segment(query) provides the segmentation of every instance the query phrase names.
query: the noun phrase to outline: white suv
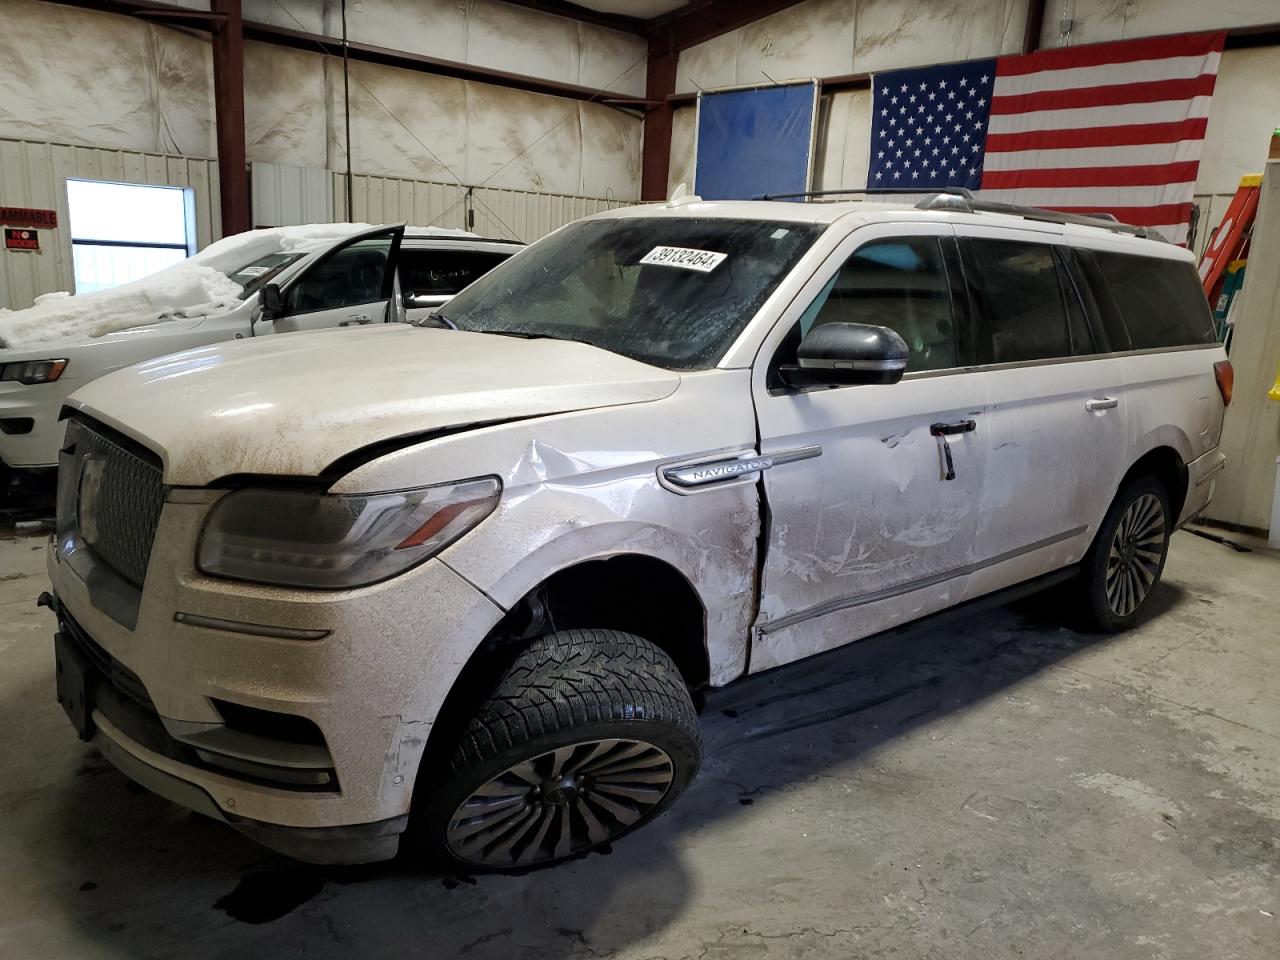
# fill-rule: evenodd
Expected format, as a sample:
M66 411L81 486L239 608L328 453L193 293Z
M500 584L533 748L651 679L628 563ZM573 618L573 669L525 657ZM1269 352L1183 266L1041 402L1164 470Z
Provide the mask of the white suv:
M141 784L292 855L320 861L379 860L404 848L474 870L520 868L577 855L646 823L681 795L700 765L697 693L989 594L1073 580L1090 621L1109 631L1133 624L1160 575L1171 531L1208 504L1224 456L1216 450L1231 378L1189 252L1104 221L988 206L946 194L918 204L678 201L605 213L564 227L502 264L421 325L219 344L117 372L74 394L49 566L58 621L59 695L78 732Z
M325 224L253 231L221 240L187 261L124 289L43 303L36 312L37 343L7 345L0 328L0 498L4 494L6 469L28 474L56 468L63 433L59 417L63 403L75 389L111 371L157 356L208 344L268 334L362 325L425 317L469 283L522 247L517 241L488 240L460 230L387 226L361 230L342 225ZM222 303L200 303L200 287L192 285L197 301L171 307L166 316L158 316L153 301L164 298L170 275L186 279L191 267L207 263L232 282L237 295ZM109 308L97 305L105 298L130 310L106 334L45 341L37 324L58 325L58 311L82 315L92 330Z

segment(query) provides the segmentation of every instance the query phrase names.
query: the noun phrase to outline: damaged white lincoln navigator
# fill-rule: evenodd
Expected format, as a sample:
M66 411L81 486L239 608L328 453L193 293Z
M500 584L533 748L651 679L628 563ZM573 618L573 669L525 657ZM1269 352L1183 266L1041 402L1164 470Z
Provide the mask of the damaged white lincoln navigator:
M1112 222L986 204L943 193L912 204L677 201L601 214L565 227L511 258L419 324L220 343L119 370L69 398L55 540L49 554L60 698L78 733L140 784L291 855L321 862L360 862L412 851L471 870L522 868L577 855L645 824L680 796L701 762L695 700L700 692L998 591L1070 581L1089 620L1105 631L1132 625L1160 577L1171 532L1207 505L1224 461L1217 444L1232 377L1188 252Z

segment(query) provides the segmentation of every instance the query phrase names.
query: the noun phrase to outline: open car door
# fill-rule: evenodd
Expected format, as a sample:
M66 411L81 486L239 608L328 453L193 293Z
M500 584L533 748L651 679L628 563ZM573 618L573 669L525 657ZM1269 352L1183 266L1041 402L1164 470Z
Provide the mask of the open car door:
M405 226L382 226L348 237L325 252L282 290L282 311L268 322L270 332L280 333L387 322L397 319L398 310L393 307L398 257ZM265 333L268 329L257 329L255 333Z

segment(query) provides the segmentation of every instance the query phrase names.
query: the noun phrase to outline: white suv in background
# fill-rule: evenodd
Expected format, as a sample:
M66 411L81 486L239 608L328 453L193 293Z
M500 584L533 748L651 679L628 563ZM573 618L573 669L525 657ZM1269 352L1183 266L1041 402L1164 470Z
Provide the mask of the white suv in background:
M1231 376L1189 253L1122 225L937 195L918 204L675 201L605 213L562 228L473 284L426 324L220 344L122 370L77 392L61 464L57 532L50 553L60 698L80 735L141 784L290 854L319 861L370 861L412 849L470 870L523 868L579 854L641 826L678 798L700 766L695 694L983 596L1073 581L1085 618L1106 631L1132 625L1161 575L1171 531L1207 505L1224 458L1217 448Z
M31 471L56 468L63 428L58 416L68 394L105 373L137 362L197 346L267 334L424 318L473 280L524 246L516 241L489 240L458 230L388 226L353 231L345 225L321 225L252 231L219 241L189 260L134 284L143 289L131 299L119 289L43 303L37 317L53 326L78 310L92 329L98 319L79 302L122 304L134 314L114 319L111 332L91 337L83 328L66 337L8 346L0 325L0 495L4 488L4 469ZM179 289L192 268L208 262L242 289L224 303L187 303L160 316L151 303L167 295L166 282L177 275ZM396 308L387 310L397 289Z

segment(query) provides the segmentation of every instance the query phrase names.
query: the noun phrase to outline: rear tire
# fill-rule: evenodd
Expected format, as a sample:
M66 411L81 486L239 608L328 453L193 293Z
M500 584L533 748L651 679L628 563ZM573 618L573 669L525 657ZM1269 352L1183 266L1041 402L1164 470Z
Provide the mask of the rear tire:
M1145 476L1134 479L1122 489L1113 502L1083 563L1079 586L1081 612L1088 628L1106 632L1126 630L1134 624L1162 575L1173 525L1169 496L1164 484L1154 477Z
M602 846L644 825L673 803L693 779L700 763L700 739L696 714L681 674L667 654L647 640L617 631L588 629L557 632L536 639L519 655L466 724L444 771L421 770L420 783L439 783L415 810L407 840L411 850L453 867L473 872L513 870L550 864Z

